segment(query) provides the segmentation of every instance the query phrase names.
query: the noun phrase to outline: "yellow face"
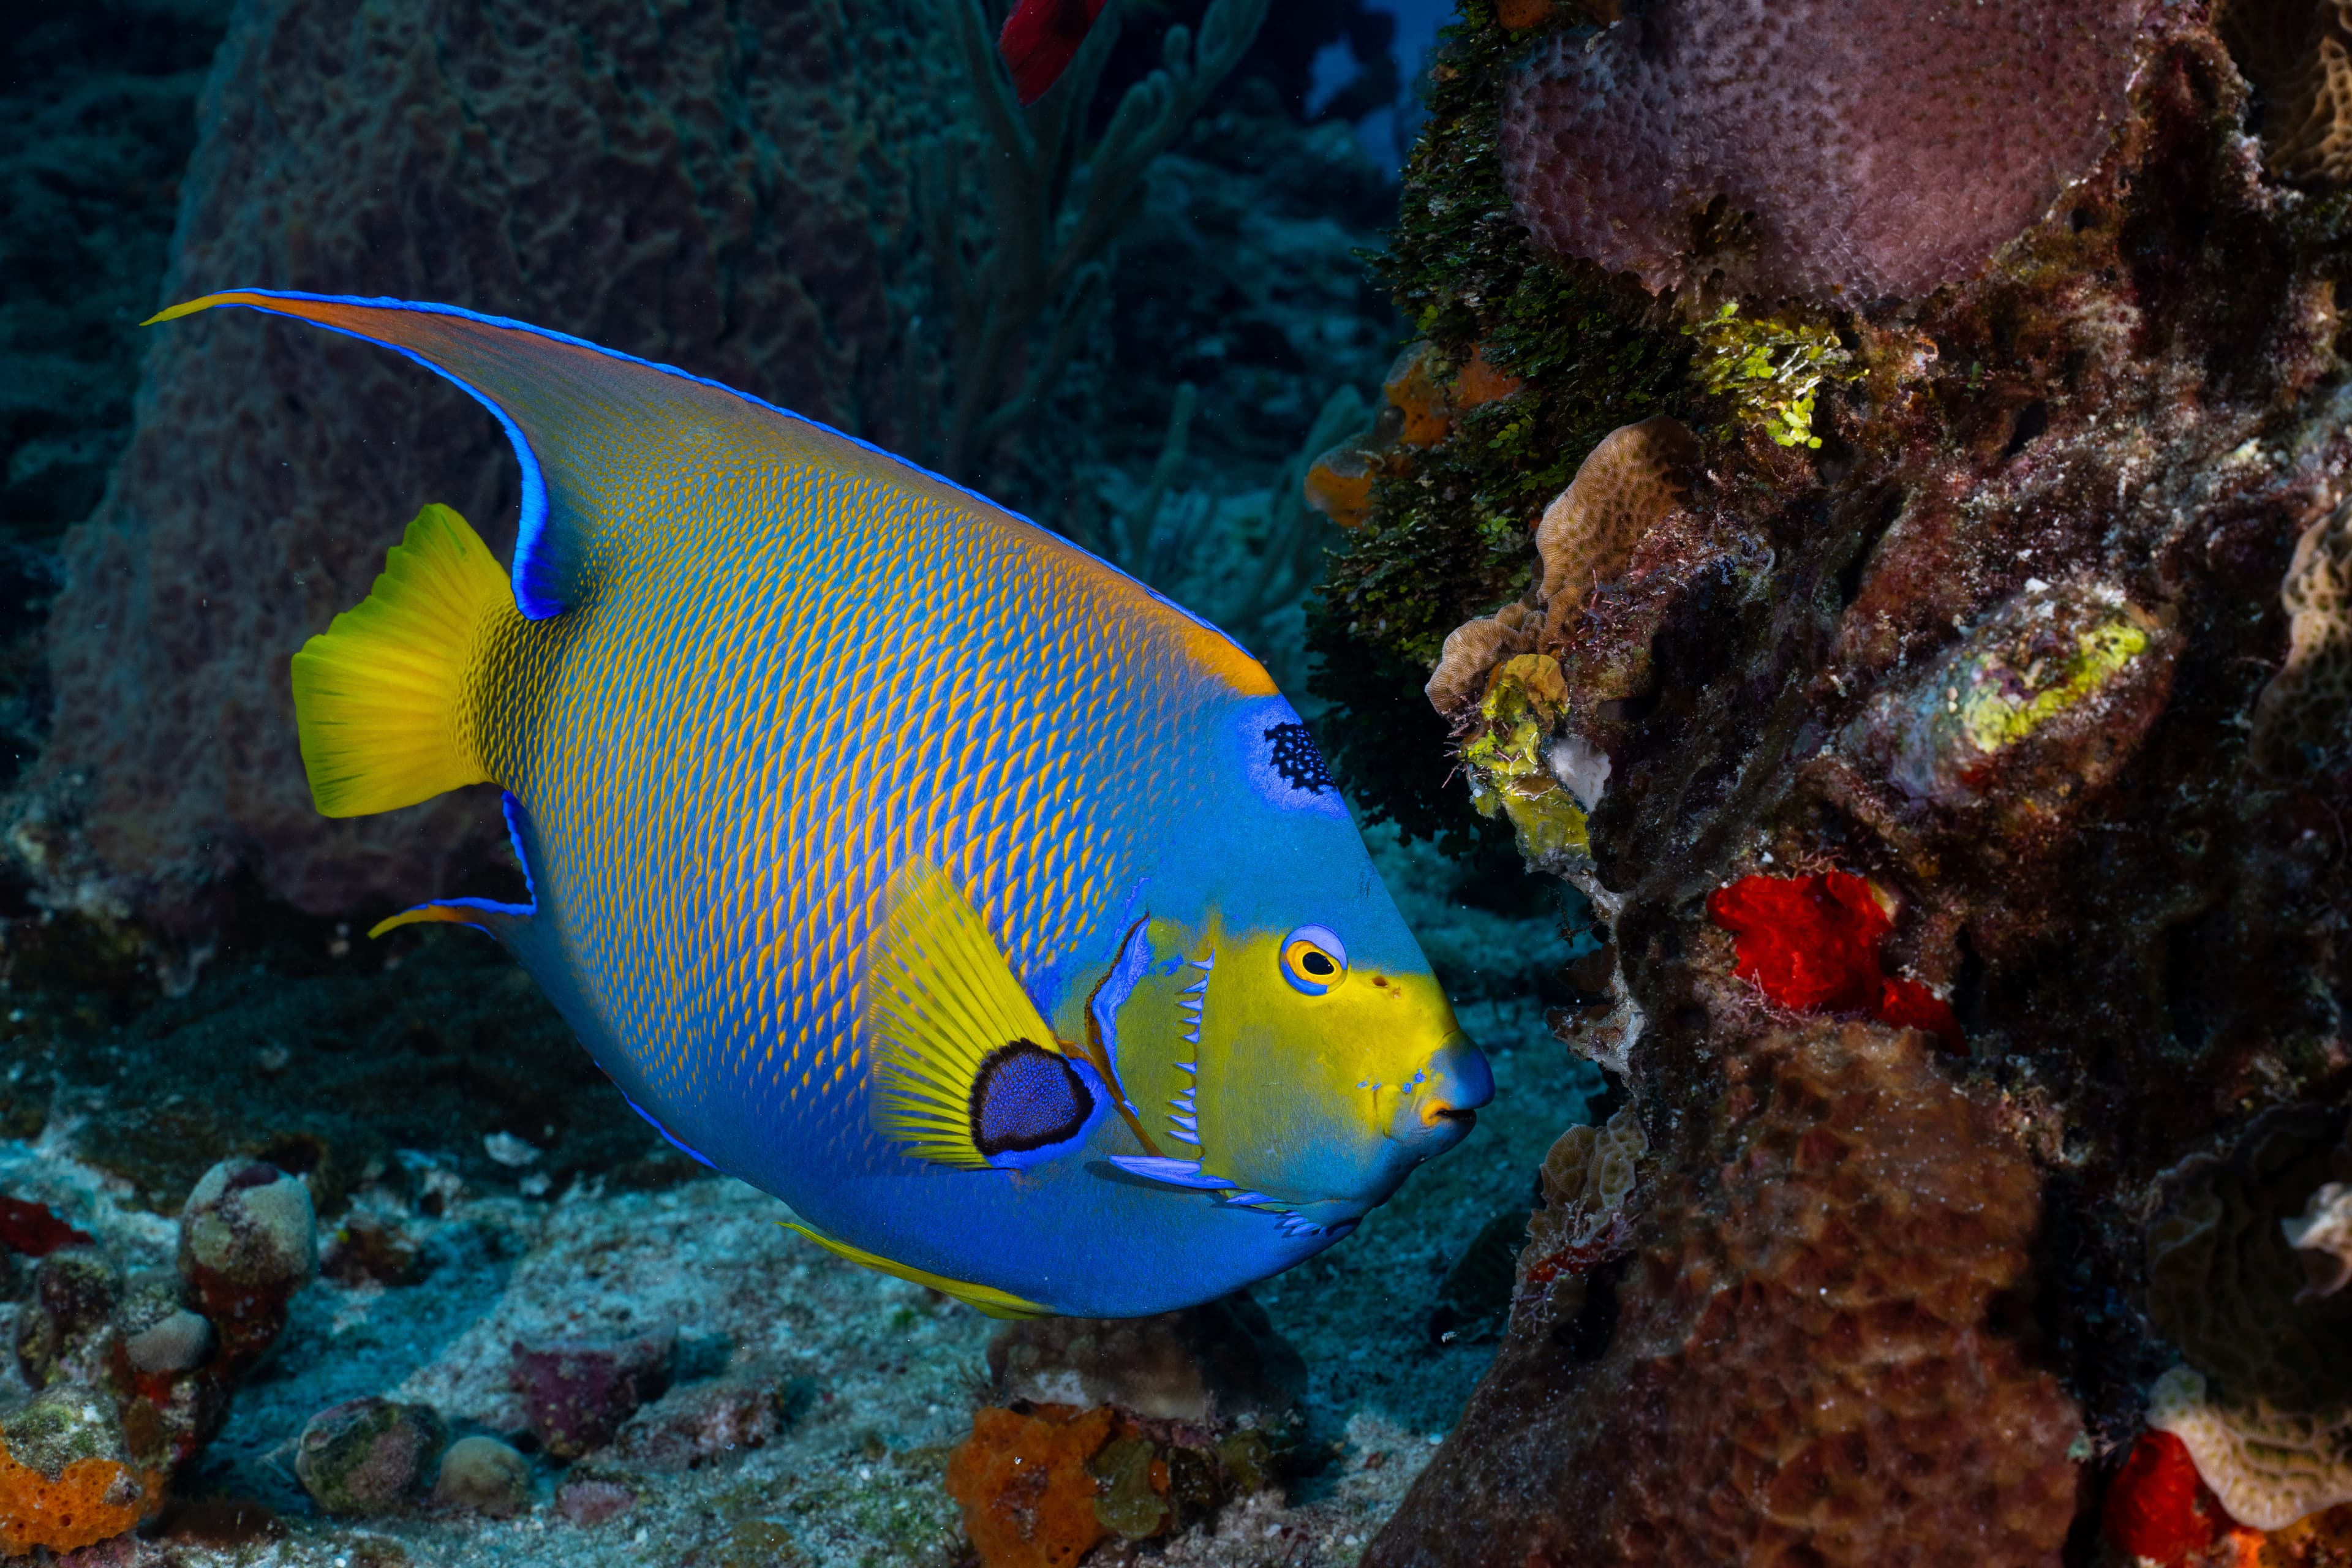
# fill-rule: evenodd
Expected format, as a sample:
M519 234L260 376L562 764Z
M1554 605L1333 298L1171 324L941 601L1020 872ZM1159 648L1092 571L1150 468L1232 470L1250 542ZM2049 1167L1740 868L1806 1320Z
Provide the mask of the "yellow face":
M1162 1158L1199 1162L1202 1178L1324 1226L1351 1220L1385 1199L1414 1166L1461 1140L1491 1091L1491 1076L1428 971L1351 963L1341 936L1319 925L1228 934L1213 918L1204 931L1153 921L1148 931L1153 959L1117 1012L1117 1068L1141 1131Z

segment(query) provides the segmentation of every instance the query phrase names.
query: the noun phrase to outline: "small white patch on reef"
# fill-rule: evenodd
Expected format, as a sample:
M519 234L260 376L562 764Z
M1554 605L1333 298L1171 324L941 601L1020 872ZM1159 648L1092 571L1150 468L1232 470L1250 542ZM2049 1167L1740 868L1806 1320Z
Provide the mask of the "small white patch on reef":
M488 1158L501 1166L518 1169L535 1163L541 1157L541 1150L510 1132L499 1131L484 1135L482 1142L485 1152Z
M2315 1190L2302 1215L2279 1222L2288 1245L2296 1251L2305 1267L2308 1281L2295 1298L2299 1303L2333 1295L2352 1279L2352 1183L2326 1183Z
M1562 733L1551 745L1546 760L1554 777L1575 796L1580 807L1589 814L1598 808L1613 765L1609 755L1572 731Z

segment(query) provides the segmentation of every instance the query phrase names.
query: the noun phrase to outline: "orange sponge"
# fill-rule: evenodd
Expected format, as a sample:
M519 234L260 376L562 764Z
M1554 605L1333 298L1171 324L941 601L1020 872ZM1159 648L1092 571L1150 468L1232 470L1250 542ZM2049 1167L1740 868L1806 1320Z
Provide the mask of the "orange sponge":
M1108 1406L1077 1413L1068 1406L1036 1405L1027 1414L996 1406L975 1411L971 1436L951 1455L947 1474L947 1489L963 1509L966 1530L983 1568L1069 1568L1111 1532L1095 1509L1100 1484L1087 1464L1111 1438L1115 1417Z
M0 1441L0 1555L21 1556L38 1545L63 1552L106 1540L133 1528L155 1502L162 1478L152 1472L138 1472L115 1460L97 1458L79 1459L64 1466L54 1479L9 1457L5 1441Z

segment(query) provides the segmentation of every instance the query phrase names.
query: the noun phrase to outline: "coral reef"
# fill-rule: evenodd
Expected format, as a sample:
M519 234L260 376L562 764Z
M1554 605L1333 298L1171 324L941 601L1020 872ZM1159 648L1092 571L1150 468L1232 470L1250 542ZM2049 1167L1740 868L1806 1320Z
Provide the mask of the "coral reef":
M2110 1484L2103 1507L2102 1531L2109 1544L2126 1555L2172 1564L2213 1543L2231 1521L2200 1477L2184 1444L2169 1432L2154 1431L2141 1435Z
M1503 110L1505 173L1518 211L1539 244L1637 275L1653 292L1722 277L1743 294L1854 299L1920 294L1969 273L2040 217L2068 183L2090 173L2123 111L2137 6L2110 0L2084 6L2013 0L1958 12L1927 0L1899 5L1832 0L1773 10L1721 0L1667 0L1612 23L1595 37L1563 30L1510 80Z
M864 10L856 48L836 47L835 12L820 1L764 8L748 29L714 12L682 13L673 26L626 5L587 6L553 26L528 5L453 11L428 0L369 10L276 0L240 10L200 107L200 139L184 179L166 296L243 284L450 301L551 324L732 384L889 443L899 437L889 289L908 215L903 165L860 151L907 141L929 80L918 6ZM56 725L14 815L13 848L58 906L147 912L194 933L223 873L249 866L271 892L312 910L373 911L454 889L498 890L512 874L494 800L450 797L400 816L328 825L311 809L296 751L283 659L363 591L381 563L386 520L428 499L487 521L513 516L519 484L499 428L460 392L401 362L247 319L162 336L149 343L134 429L104 506L66 539L65 584L48 621Z
M2352 18L2340 0L2218 0L2212 7L2212 24L2265 102L2257 121L2268 166L2284 179L2340 180L2352 172Z
M1648 1139L1636 1113L1630 1107L1619 1109L1604 1126L1577 1125L1564 1131L1545 1158L1538 1178L1543 1205L1528 1217L1511 1291L1513 1328L1525 1334L1539 1334L1573 1321L1586 1304L1585 1275L1631 1250L1632 1228L1627 1205L1635 1187L1639 1162L1648 1151Z
M1585 458L1570 485L1546 508L1534 531L1541 574L1536 590L1538 606L1549 608L1555 624L1599 586L1620 577L1642 541L1682 502L1687 472L1699 456L1696 444L1679 422L1663 414L1611 433Z
M2177 1437L2193 1460L2196 1472L2231 1519L2262 1531L2280 1530L2352 1499L2352 1414L2341 1408L2319 1413L2276 1407L2260 1396L2221 1405L2209 1396L2207 1380L2191 1367L2176 1367L2159 1378L2150 1390L2147 1417L2151 1429Z
M1631 1258L1590 1284L1581 1310L1536 1335L1515 1333L1453 1438L1366 1556L1372 1564L1604 1562L2054 1563L2074 1513L2075 1471L2067 1456L2081 1418L2053 1377L2037 1367L2012 1302L2027 1282L2038 1179L1985 1102L1943 1082L1922 1036L1859 1024L1823 1024L1745 1042L1722 1107L1696 1139L1701 1158L1679 1163L1632 1219Z
M2201 13L2080 7L2048 60L2096 36L2111 43L1984 172L2015 204L2000 222L1953 208L1894 237L1907 273L1836 275L1773 238L1762 195L1613 231L1654 258L1655 299L1602 270L1634 264L1597 241L1562 256L1520 225L1490 164L1540 79L1679 80L1717 57L1679 47L1699 7L1496 9L1470 3L1449 45L1386 273L1445 363L1480 354L1524 384L1423 447L1393 447L1317 611L1340 772L1415 832L1451 826L1418 759L1444 729L1470 805L1508 818L1522 855L1587 896L1592 947L1569 963L1559 1036L1609 1072L1649 1145L1624 1215L1630 1255L1562 1254L1573 1289L1514 1316L1489 1378L1369 1560L1379 1564L1664 1561L2077 1561L2173 1359L2204 1380L2202 1438L2169 1417L2199 1468L2226 1447L2250 1472L2279 1444L2279 1485L2309 1510L2344 1410L2341 1290L2322 1297L2289 1237L2324 1236L2351 1069L2345 763L2327 664L2351 447L2336 300L2352 235L2341 195L2282 185L2252 153L2245 79ZM1853 1363L1819 1316L1876 1243L1842 1186L1802 1287L1781 1288L1770 1246L1724 1230L1749 1180L1811 1181L1754 1126L1842 1094L1791 1040L1900 1041L1873 1115L1953 1116L1945 1171L1907 1189L2000 1237L1919 1322L1989 1370L1982 1403L1913 1408L1907 1370ZM1665 414L1696 443L1680 494L1568 616L1540 616L1544 502L1612 430ZM1871 23L1825 40L1806 6L1748 22L1736 71L1769 83L1740 136L1771 126L1773 95L1834 79L1901 84L1943 25L1869 45ZM1790 1414L1788 1373L1755 1372L1782 1354L1886 1416L1923 1490L1898 1506L1865 1500L1888 1463L1828 1392ZM1867 237L1900 204L1832 180L1806 184L1810 246ZM1639 112L1610 122L1613 146L1546 164L1551 189L1595 188L1643 142ZM2326 1561L2326 1528L2219 1533L2194 1551ZM2003 1490L1997 1543L1954 1526L1964 1476ZM1790 1135L1822 1157L1879 1136L1858 1111ZM1853 123L1831 118L1775 151L1797 170ZM1934 95L1872 94L1867 114L1906 116ZM1695 138L1712 101L1696 89L1671 100ZM2276 718L2297 690L2315 694L2292 743ZM1410 735L1396 715L1425 682L1428 727ZM2011 48L1997 5L1969 47ZM1884 58L1817 78L1849 46ZM1981 111L2022 80L1990 76ZM1950 149L1982 132L1956 110Z

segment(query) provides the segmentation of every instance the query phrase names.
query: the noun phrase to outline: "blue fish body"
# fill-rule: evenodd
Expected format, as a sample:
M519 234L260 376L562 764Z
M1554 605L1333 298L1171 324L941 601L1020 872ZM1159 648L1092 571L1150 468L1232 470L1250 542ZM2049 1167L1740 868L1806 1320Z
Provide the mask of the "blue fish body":
M499 414L525 468L525 514L510 579L446 508L421 514L369 598L294 660L306 767L323 811L385 810L476 781L499 784L530 902L440 901L395 918L478 924L510 946L632 1104L681 1150L782 1198L823 1245L1006 1314L1144 1315L1210 1299L1294 1265L1344 1235L1417 1164L1461 1139L1492 1084L1378 877L1305 727L1257 664L1222 634L1067 542L886 453L718 385L540 330L438 306L252 291L198 300L293 316L398 349L457 382Z

